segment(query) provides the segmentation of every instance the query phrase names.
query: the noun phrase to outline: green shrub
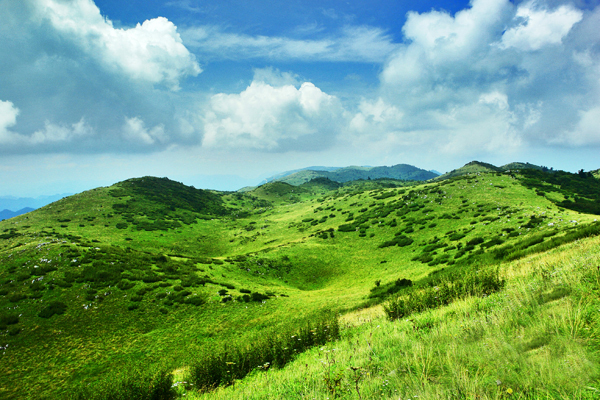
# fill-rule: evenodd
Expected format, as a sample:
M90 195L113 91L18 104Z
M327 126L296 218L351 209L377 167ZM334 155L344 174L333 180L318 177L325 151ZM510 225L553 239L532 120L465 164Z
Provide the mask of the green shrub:
M61 315L65 313L68 306L64 303L59 301L54 301L49 303L46 307L42 309L38 315L39 317L44 318L50 318L54 315Z
M406 246L411 245L414 241L413 239L408 237L401 234L396 236L395 235L394 239L385 242L379 245L379 248L383 248L393 246L403 247Z
M117 285L118 288L122 290L127 290L132 288L135 286L135 282L131 282L126 279L122 279Z
M474 246L480 244L484 242L484 239L480 237L477 237L470 240L466 243L468 247L469 246Z
M261 301L269 299L269 296L265 295L267 294L262 294L258 292L253 292L251 295L251 300L257 302L261 302Z
M19 321L19 316L15 314L11 314L9 315L1 315L0 318L0 325L13 325L18 323Z
M94 385L87 385L76 388L67 395L67 400L173 400L178 397L173 386L173 377L172 373L166 370L156 372L138 371L131 372L127 371L113 375L110 379Z
M440 278L436 281L432 281L429 286L423 287L413 287L410 293L402 295L398 295L387 302L384 306L384 310L389 319L393 320L406 317L413 313L420 312L448 304L455 300L469 296L486 296L500 290L503 286L505 282L500 279L497 268L478 271L469 271L460 275L447 275Z
M204 304L208 301L207 300L206 296L200 295L194 295L196 296L191 296L186 298L185 301L186 304L194 305L195 306L199 306Z
M10 327L8 331L9 336L15 336L21 332L21 328L19 327Z

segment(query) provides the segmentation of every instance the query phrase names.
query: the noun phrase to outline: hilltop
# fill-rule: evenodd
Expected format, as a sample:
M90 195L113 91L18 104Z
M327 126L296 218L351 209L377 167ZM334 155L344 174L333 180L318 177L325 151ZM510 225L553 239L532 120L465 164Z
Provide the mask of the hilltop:
M297 186L319 177L326 178L341 183L358 180L379 179L383 178L401 180L405 180L424 181L436 177L435 173L428 171L406 164L400 164L389 167L385 166L371 167L366 167L352 166L341 168L331 168L319 167L319 169L314 169L310 168L283 173L270 179L269 181L279 181L288 183Z
M535 169L501 170L477 164L469 167L486 169L438 181L405 182L390 178L340 182L321 176L296 186L277 180L246 192L220 192L198 189L164 178L147 177L131 179L64 198L32 212L0 223L0 335L1 355L0 398L61 398L73 392L82 398L110 398L110 390L125 390L126 382L164 382L171 389L170 372L177 371L178 379L209 389L237 382L254 369L248 380L261 379L256 366L268 363L282 368L312 346L336 339L341 349L365 328L348 326L337 332L330 314L351 316L359 310L389 310L388 317L406 322L380 322L390 340L430 338L442 319L463 333L445 337L449 347L462 348L466 340L477 344L485 335L476 329L462 332L462 300L491 298L468 312L485 319L482 310L504 300L493 293L511 290L515 277L547 280L530 296L578 304L580 293L595 293L593 278L560 283L540 261L533 270L518 270L540 255L556 254L562 264L561 252L583 243L592 258L598 256L597 237L600 233L600 180L573 174ZM580 384L570 383L566 398L593 381L598 363L588 342L595 334L596 314L578 320L550 300L555 318L577 326L576 338L556 360L576 360L590 367L584 371L552 372L553 376L579 376ZM513 357L528 357L528 352L549 343L557 349L569 339L563 331L530 325L525 318L502 326L510 337L524 335L519 326L544 345L511 342ZM371 352L361 366L350 363L332 374L341 373L351 389L350 367L367 368L373 380L392 380L391 369L402 378L413 366L379 369ZM480 391L487 396L500 385L486 383L510 379L524 387L561 386L532 375L528 384L501 370L496 378L486 375ZM424 376L421 387L446 383L451 373L442 368ZM334 396L335 390L319 378L311 397ZM586 260L573 276L587 276L589 264ZM180 393L198 397L192 386L180 387ZM244 398L243 392L225 392L222 398ZM508 353L500 353L499 365L506 365ZM300 337L303 344L288 342L291 337ZM530 315L546 309L542 302Z
M514 162L498 167L491 164L477 161L473 161L466 164L462 167L436 177L435 180L443 180L465 175L475 173L498 172L516 171L525 170L551 171L553 170L546 167L534 165L534 164L518 162Z

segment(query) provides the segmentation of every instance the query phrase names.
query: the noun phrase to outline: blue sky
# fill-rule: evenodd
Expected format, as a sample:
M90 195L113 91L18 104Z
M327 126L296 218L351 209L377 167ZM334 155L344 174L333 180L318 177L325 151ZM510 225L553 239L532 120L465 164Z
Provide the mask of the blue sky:
M445 172L475 159L500 165L514 161L525 161L571 171L600 168L600 1L545 0L514 2L506 0L440 1L322 1L98 0L0 0L0 195L31 196L84 190L143 175L166 176L197 187L233 190L282 171L310 166L385 165L405 163Z

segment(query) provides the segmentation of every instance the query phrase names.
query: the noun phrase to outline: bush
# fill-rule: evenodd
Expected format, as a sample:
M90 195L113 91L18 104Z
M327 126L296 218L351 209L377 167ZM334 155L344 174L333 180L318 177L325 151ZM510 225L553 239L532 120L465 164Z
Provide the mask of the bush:
M448 275L441 277L436 281L430 282L430 285L425 287L413 287L409 294L402 296L398 295L387 302L384 306L384 310L389 319L393 320L403 318L411 314L446 305L457 299L463 298L469 296L486 296L500 290L503 286L505 282L500 279L497 268L479 271L471 271L458 276L454 275Z
M67 308L67 306L65 303L57 301L53 301L48 304L49 305L42 309L38 316L42 318L50 318L54 315L61 315L65 313Z
M394 246L402 247L410 245L414 242L414 240L406 236L402 235L396 235L394 239L385 242L379 245L379 248L383 248L387 247Z
M126 290L130 289L135 286L135 282L131 282L125 279L122 279L117 285L118 288L122 290Z
M11 327L8 332L9 336L15 336L21 332L21 328L19 327Z
M205 304L207 300L206 297L207 296L199 295L195 295L197 296L192 296L185 299L185 303L188 304L196 306L199 306Z
M11 314L13 315L4 315L0 316L0 325L13 325L18 323L19 321L19 316L17 315Z
M119 376L114 376L104 382L91 386L82 386L68 395L67 399L72 400L172 400L178 398L173 386L173 377L172 373L165 370L152 373L135 371L134 373L126 372Z
M262 294L258 292L255 292L251 294L251 300L257 302L261 302L261 301L269 299L269 298L266 294Z

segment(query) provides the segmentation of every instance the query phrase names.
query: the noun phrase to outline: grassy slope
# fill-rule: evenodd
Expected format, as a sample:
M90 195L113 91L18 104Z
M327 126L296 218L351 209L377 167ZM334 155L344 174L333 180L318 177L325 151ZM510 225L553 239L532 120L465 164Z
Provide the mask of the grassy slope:
M363 310L346 315L343 320L346 324L342 339L306 353L283 369L254 374L233 386L203 395L188 391L188 399L272 399L341 398L345 399L464 398L491 399L516 398L596 399L600 391L598 351L600 347L600 319L597 311L600 306L600 275L596 267L599 256L600 238L592 238L550 252L503 265L501 271L507 282L505 290L485 298L468 298L439 309L423 313L402 321L388 321L379 308ZM182 380L186 376L182 370L178 377Z
M509 175L484 174L408 188L383 188L365 191L361 186L349 185L318 199L308 190L289 200L288 191L258 190L249 194L222 194L223 206L234 210L232 216L201 220L166 230L138 230L112 207L130 198L111 195L115 188L101 188L65 199L30 214L0 223L0 231L9 236L0 241L0 288L8 292L0 297L3 313L20 313L19 334L1 336L8 347L1 356L0 394L5 398L23 398L57 394L78 382L96 381L112 369L140 365L165 365L174 368L187 365L203 347L245 340L284 322L305 321L321 309L349 310L363 304L375 281L392 282L399 278L419 280L438 268L485 253L480 246L455 260L460 250L451 248L477 237L503 239L505 246L553 229L560 235L574 225L591 221L595 217L557 208L551 201L526 188ZM67 272L78 273L87 266L78 264L82 258L98 259L104 253L110 262L137 266L126 273L157 274L166 286L134 280L135 287L124 290L98 282L80 281L66 282ZM204 296L208 302L200 307L185 303L166 304L156 294L171 292L189 276L204 277L212 282L190 286L191 296ZM222 302L217 290L233 285L229 292L236 298L242 288L255 292L275 294L264 303ZM438 250L431 257L449 256L444 263L433 265L413 260L430 242L446 242L448 251ZM68 306L65 314L45 319L37 315L51 300L60 300ZM416 240L411 246L378 248L400 231ZM336 231L340 225L351 223L364 214L370 218L353 232ZM143 287L150 292L134 303L140 307L129 312L130 300ZM32 265L58 265L58 270L38 275ZM178 209L165 211L167 223L186 216ZM530 228L518 228L530 221L532 215L545 218ZM104 301L85 299L91 286ZM447 239L450 230L466 236L454 242ZM16 292L29 297L15 302L9 298ZM35 290L32 280L43 276L42 287ZM519 236L509 237L507 229L513 229ZM147 220L147 216L135 215L136 221ZM117 224L129 223L125 229L117 229ZM157 257L170 254L165 263ZM377 182L364 182L374 188ZM393 211L384 217L386 207Z

